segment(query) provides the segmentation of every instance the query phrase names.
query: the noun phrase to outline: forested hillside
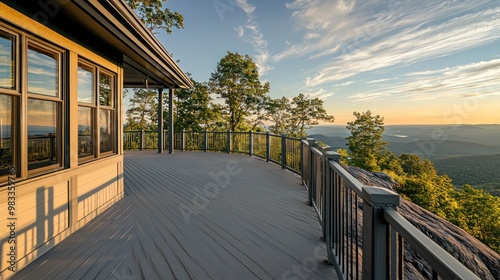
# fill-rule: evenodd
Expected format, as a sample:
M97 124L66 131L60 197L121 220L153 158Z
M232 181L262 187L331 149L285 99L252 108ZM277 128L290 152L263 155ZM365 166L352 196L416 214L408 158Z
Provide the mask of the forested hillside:
M500 154L496 154L492 155L465 156L457 157L453 157L435 160L434 161L435 168L437 169L440 174L447 174L452 180L454 185L460 187L466 184L469 184L477 188L483 189L496 196L500 196Z

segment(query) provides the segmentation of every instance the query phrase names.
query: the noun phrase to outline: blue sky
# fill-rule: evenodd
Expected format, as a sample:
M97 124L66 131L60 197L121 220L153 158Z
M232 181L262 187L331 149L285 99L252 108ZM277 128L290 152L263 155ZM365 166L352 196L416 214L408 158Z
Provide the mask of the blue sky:
M335 124L343 124L354 119L351 112L370 110L385 117L385 124L461 124L500 123L500 1L495 0L308 0L169 0L166 6L184 16L185 28L168 35L161 33L156 35L185 71L190 72L197 81L208 81L219 60L229 51L250 55L258 65L262 81L270 81L272 98L292 97L302 93L323 99L326 110L336 118Z

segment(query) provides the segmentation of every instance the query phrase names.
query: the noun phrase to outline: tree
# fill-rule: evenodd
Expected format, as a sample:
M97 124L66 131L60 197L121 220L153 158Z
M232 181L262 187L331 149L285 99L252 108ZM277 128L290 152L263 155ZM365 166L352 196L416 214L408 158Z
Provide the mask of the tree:
M356 117L356 121L348 122L347 129L351 132L351 136L347 137L349 150L352 158L351 163L355 166L371 171L380 171L379 163L383 156L383 154L386 149L387 143L382 140L382 135L385 130L383 120L385 119L379 115L373 116L369 109L368 111L364 113L355 112L352 114Z
M269 125L269 131L274 134L283 134L288 133L289 127L289 122L291 118L291 105L289 99L285 97L280 98L282 99L270 99L267 103L266 107L267 115L266 119L273 122L273 125Z
M451 179L445 175L441 176L437 176L427 178L411 177L404 176L399 180L400 186L398 192L413 202L443 218L453 221L458 204L453 197L454 190Z
M215 71L211 75L209 83L210 91L224 100L225 105L223 108L228 117L229 129L233 131L248 129L247 125L249 120L248 117L256 114L259 107L266 100L264 98L269 91L269 83L262 84L259 79L258 69L256 65L248 55L243 56L237 53L233 53L228 51L226 56L219 61Z
M463 228L471 234L483 242L496 251L500 253L500 198L491 195L483 190L476 189L471 186L466 184L461 191L456 192L455 195L458 201L459 209L458 211L464 223Z
M130 100L130 108L126 112L127 122L126 129L133 130L138 130L143 129L148 130L157 128L158 112L158 100L157 102L158 93L154 91L147 90L141 89L133 89L134 94Z
M349 158L348 151L345 149L339 149L336 151L340 156L340 163L344 165L348 165L349 163Z
M177 12L172 12L167 8L163 8L163 3L168 2L165 0L127 0L127 4L133 9L141 20L146 26L150 31L154 32L158 29L166 30L167 34L171 34L173 26L180 29L184 27L183 20L183 16Z
M290 110L289 135L296 137L302 137L306 136L306 129L308 129L315 125L319 124L320 120L327 122L333 122L335 117L328 115L326 111L323 107L323 100L318 98L310 99L306 96L301 93L292 99L291 104Z
M432 178L437 176L437 172L433 164L430 160L421 158L416 154L401 154L399 158L401 167L403 171L410 177L427 178Z
M175 106L176 115L174 127L177 132L183 129L189 131L216 130L218 126L220 126L221 121L220 106L212 103L212 99L210 96L207 84L197 82L191 79L194 85L192 89L181 89L176 91L176 101L174 102Z

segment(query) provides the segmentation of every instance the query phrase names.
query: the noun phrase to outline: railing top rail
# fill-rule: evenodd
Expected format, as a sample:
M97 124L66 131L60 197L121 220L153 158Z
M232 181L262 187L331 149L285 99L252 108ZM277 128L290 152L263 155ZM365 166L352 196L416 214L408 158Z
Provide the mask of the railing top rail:
M316 147L312 147L311 149L318 157L323 158L323 152L319 149Z
M262 135L266 135L268 133L264 132L251 132L254 134Z
M290 137L286 136L283 138L287 139L299 141L302 139L300 138L294 137Z
M279 137L283 137L281 135L277 134L269 133L269 136Z
M362 196L362 188L365 186L355 178L349 173L338 163L334 161L330 161L330 168L331 168L344 179L344 184L345 184L350 188L356 192L359 196Z
M384 208L384 219L403 237L405 241L411 245L413 249L425 259L432 267L435 272L447 279L481 279L471 271L451 255L429 238L402 216L394 209L390 208Z

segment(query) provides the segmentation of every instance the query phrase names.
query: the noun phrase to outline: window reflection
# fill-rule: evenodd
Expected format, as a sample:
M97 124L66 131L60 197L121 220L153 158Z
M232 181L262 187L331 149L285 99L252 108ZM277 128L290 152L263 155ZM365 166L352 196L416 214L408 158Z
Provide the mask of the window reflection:
M5 88L13 89L14 87L15 68L14 59L14 52L13 54L14 49L15 37L11 35L0 30L0 87Z
M79 65L78 70L78 101L85 103L94 103L94 75L93 68L83 65Z
M100 105L105 106L112 106L112 77L109 75L103 73L99 73L99 99Z
M58 68L58 55L55 53L47 51L35 46L28 46L28 90L30 93L34 93L51 96L58 96L58 85L59 81Z
M8 174L8 170L12 163L12 113L12 96L0 95L0 108L2 108L0 111L0 176Z
M92 108L86 107L82 107L80 106L78 110L78 153L79 157L85 157L93 155L93 145L94 147L93 139L92 130L93 132Z
M109 110L103 110L101 109L99 113L100 136L100 153L112 151L113 149L113 133L112 129L113 125L112 126L113 120L113 111Z
M59 131L57 122L58 108L58 103L50 101L32 99L28 99L28 169L30 170L57 164L59 162L59 154L58 131Z

